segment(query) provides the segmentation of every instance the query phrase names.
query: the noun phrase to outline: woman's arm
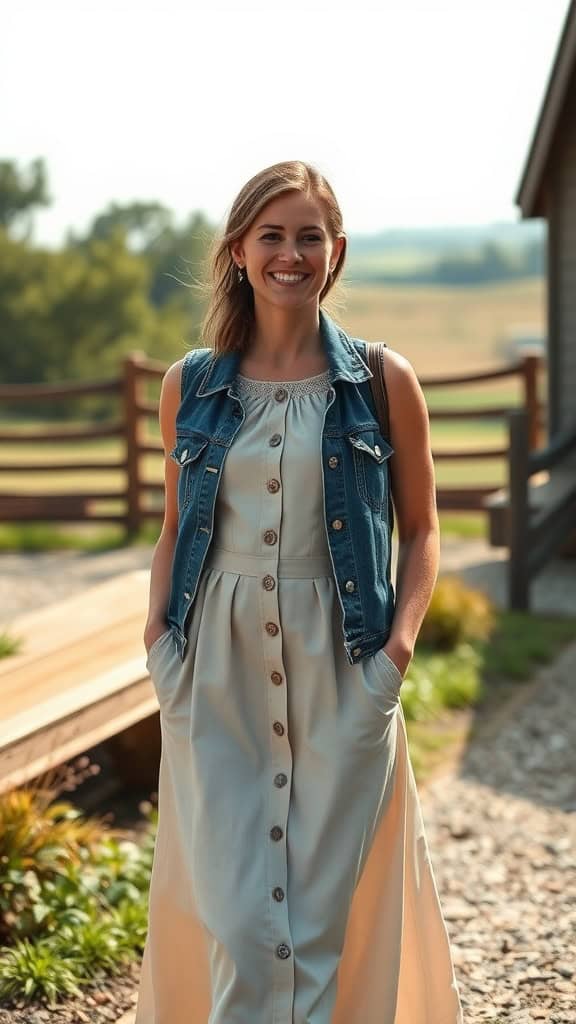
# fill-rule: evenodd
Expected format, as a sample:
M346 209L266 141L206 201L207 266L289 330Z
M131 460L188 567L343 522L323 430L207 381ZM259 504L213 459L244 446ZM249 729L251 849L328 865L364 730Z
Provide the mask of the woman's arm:
M396 352L386 349L386 387L388 398L390 422L390 442L395 452L390 460L391 480L399 543L396 588L396 607L391 632L384 649L404 675L413 654L416 639L431 597L438 573L440 548L440 536L436 502L436 492L427 407L418 379L410 363Z
M155 639L167 630L166 614L169 597L173 557L178 528L177 486L180 469L175 461L168 456L176 444L176 416L181 400L181 371L183 359L169 367L163 378L159 402L159 420L165 454L165 485L164 518L162 529L154 550L151 565L149 604L148 614L144 632L143 641L147 652Z

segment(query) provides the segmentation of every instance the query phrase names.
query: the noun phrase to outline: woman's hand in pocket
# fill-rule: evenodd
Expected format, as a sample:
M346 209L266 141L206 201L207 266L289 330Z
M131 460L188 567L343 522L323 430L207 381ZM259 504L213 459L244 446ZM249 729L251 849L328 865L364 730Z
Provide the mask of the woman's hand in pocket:
M158 638L170 628L168 623L163 620L158 620L147 623L145 628L143 640L147 655Z
M382 649L395 666L403 680L412 657L412 652L393 640L389 639Z

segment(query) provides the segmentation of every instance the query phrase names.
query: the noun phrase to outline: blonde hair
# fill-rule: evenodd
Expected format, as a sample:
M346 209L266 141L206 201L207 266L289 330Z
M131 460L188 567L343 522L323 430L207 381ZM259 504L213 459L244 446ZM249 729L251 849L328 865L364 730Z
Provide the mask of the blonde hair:
M325 211L327 226L332 239L344 238L345 242L333 271L319 295L320 302L330 293L341 274L346 254L346 236L343 229L342 214L334 192L326 179L316 168L302 161L284 161L267 167L248 180L234 200L222 234L214 238L209 251L206 289L209 296L209 304L200 328L201 344L219 354L236 350L245 351L255 323L253 292L245 274L243 282L238 280L238 267L232 257L230 246L244 235L267 203L285 193L296 190L321 203Z

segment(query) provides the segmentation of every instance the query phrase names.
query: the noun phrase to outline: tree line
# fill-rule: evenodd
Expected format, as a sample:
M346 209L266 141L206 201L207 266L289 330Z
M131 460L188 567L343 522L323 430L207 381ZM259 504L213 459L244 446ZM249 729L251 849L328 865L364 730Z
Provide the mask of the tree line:
M175 224L171 211L158 202L112 203L107 210L96 215L85 233L69 232L63 244L55 250L36 245L31 238L34 214L51 203L44 161L38 159L22 170L13 161L0 161L0 357L4 382L53 382L74 379L115 377L121 357L135 347L162 361L179 358L195 339L206 301L200 289L191 286L202 281L204 260L214 230L201 210L192 212L183 225Z
M74 379L103 379L115 376L122 356L131 349L140 349L166 363L180 357L196 340L206 301L202 288L207 252L215 230L201 210L194 210L182 224L176 224L172 212L159 202L112 203L94 217L85 233L69 232L60 248L53 250L35 244L32 235L34 213L51 203L46 167L41 158L24 168L9 160L0 161L0 356L4 382L53 382ZM428 265L397 273L384 273L375 267L354 268L353 244L348 260L354 282L451 285L468 285L543 274L544 266L543 244L536 240L510 253L489 241L473 253L441 252Z

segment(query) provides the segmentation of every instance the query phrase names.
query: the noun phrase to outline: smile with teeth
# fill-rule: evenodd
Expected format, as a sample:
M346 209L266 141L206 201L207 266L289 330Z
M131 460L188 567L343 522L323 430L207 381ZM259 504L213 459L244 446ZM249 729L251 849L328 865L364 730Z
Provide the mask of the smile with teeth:
M285 285L295 285L299 283L309 276L308 274L294 273L272 272L271 275L276 282Z

